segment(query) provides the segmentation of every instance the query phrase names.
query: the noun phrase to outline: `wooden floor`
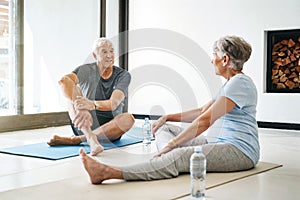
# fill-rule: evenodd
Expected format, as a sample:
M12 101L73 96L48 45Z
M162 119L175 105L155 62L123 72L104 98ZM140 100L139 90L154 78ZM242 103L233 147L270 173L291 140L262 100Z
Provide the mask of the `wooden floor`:
M264 200L268 199L277 200L287 199L288 200L299 199L300 193L299 185L300 181L300 131L268 129L259 129L259 133L261 148L261 161L277 163L284 166L265 173L252 176L210 189L206 193L208 199L228 199L232 200L239 199L248 200L259 199ZM69 158L56 161L18 156L9 155L0 153L0 158L1 162L0 169L0 200L2 192L9 191L15 191L15 199L22 199L18 193L18 189L30 186L35 186L46 183L50 183L76 177L83 176L88 184L89 180L78 157ZM72 134L71 130L69 126L41 129L3 133L0 134L0 144L1 148L40 142L45 142L54 134L58 134L68 136ZM117 166L127 164L138 163L150 158L156 151L154 141L150 149L145 149L141 144L109 150L96 158L103 162ZM126 160L126 154L131 154L131 160ZM67 191L64 199L68 199Z

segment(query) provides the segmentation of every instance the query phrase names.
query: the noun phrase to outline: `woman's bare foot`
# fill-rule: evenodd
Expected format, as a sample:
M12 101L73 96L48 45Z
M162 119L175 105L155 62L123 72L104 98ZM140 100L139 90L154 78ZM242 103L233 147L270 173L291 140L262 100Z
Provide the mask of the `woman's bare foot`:
M101 184L104 180L113 179L111 178L124 179L120 170L103 164L93 159L93 158L86 154L83 148L80 148L79 152L81 156L82 162L85 168L85 169L89 175L90 179L92 184Z
M51 146L68 145L79 145L82 141L81 137L79 136L66 137L62 137L57 135L54 135L52 139L48 142L46 143Z
M90 155L91 154L93 156L97 155L97 154L102 152L104 149L102 145L101 146L98 140L96 135L94 135L90 137L87 137L87 143L89 144L91 151Z

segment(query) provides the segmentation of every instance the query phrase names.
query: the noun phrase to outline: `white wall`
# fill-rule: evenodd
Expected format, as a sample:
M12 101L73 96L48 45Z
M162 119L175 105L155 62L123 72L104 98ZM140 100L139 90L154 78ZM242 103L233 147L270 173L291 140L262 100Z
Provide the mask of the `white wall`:
M214 41L223 35L232 34L238 35L243 37L252 44L253 50L252 56L246 64L244 68L244 72L252 77L258 89L259 97L257 119L259 121L300 123L300 94L275 94L265 93L264 82L265 75L264 56L264 30L279 29L300 28L300 0L287 0L283 1L279 0L253 0L249 1L233 0L162 0L130 0L130 30L134 32L136 30L148 28L145 35L144 40L151 40L151 32L155 32L156 29L163 29L167 31L172 31L171 37L178 38L176 46L184 45L180 39L184 38L189 39L201 47L203 51L199 50L199 55L204 64L209 62L209 58L212 51L211 47ZM192 86L191 89L196 96L204 94L205 97L198 99L195 96L197 106L202 104L205 99L211 95L211 91L210 86L204 83L215 84L215 80L209 79L202 77L203 73L203 66L196 66L202 72L184 74L185 70L193 70L190 63L184 57L189 55L180 55L171 52L164 49L159 51L153 47L147 53L145 48L142 50L132 49L129 60L131 69L151 65L156 66L160 64L172 68L186 80L187 84L194 84L198 80L200 85L198 89ZM148 107L142 111L157 109L155 112L163 114L164 112L175 111L182 109L183 102L176 103L177 94L172 94L168 88L161 93L166 93L170 100L169 104L174 104L173 108L168 109L165 103L160 107L154 103L150 103L150 99L155 100L160 97L153 97L144 100L149 102L140 107ZM132 100L140 95L139 88L134 89L135 97L131 96ZM193 47L187 54L193 54L193 50L200 48ZM208 74L212 73L209 67L204 69ZM130 44L134 46L135 39L131 38ZM172 46L171 50L177 47ZM169 74L164 74L166 78ZM202 55L205 51L206 56ZM160 39L166 39L165 36ZM193 77L196 73L197 77Z

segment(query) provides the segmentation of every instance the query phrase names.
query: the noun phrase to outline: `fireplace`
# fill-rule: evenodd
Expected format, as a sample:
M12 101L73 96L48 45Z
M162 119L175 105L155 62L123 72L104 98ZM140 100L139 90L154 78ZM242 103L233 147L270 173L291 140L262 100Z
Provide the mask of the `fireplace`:
M270 93L296 93L300 92L300 29L295 29L291 30L286 30L268 31L266 32L267 62L266 91Z

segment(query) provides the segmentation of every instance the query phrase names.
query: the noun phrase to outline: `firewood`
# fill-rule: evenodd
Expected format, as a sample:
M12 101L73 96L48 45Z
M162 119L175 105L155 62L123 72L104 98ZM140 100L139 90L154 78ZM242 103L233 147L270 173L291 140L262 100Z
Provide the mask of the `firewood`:
M294 71L293 74L292 72L288 78L291 79L297 77L297 75Z
M289 89L293 89L295 85L296 84L292 81L288 80L285 82L285 84Z
M279 78L275 79L271 82L274 84L278 84L279 79L277 79Z
M290 59L292 62L297 60L297 59L293 53L290 57Z
M278 71L280 70L272 70L272 77L276 75L277 73L278 75Z
M286 88L285 84L281 83L278 83L277 85L277 89L285 89Z
M283 66L283 60L280 58L278 58L275 62L274 60L274 64L281 66Z
M290 57L287 57L283 59L282 62L283 67L284 66L292 62L291 61L289 58Z
M288 44L289 49L290 48L294 46L295 44L295 42L291 39L289 39Z
M273 50L273 51L277 51L278 49L282 48L282 44L279 42L275 44L274 43Z
M300 36L296 38L286 38L276 42L277 43L273 44L271 55L271 77L272 83L274 88L281 89L289 89L300 88Z
M284 74L289 75L290 74L290 70L288 68L284 70Z
M272 69L274 70L278 70L279 69L279 65L274 65Z
M288 40L283 40L282 39L281 44L286 45L288 44Z
M279 78L280 82L285 83L283 82L287 82L286 81L288 78L287 79L286 74L284 74Z

